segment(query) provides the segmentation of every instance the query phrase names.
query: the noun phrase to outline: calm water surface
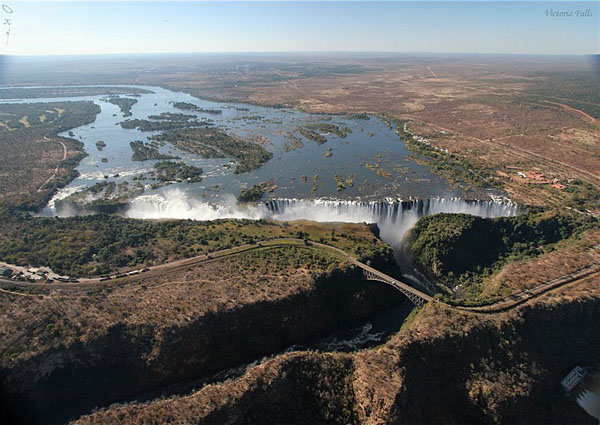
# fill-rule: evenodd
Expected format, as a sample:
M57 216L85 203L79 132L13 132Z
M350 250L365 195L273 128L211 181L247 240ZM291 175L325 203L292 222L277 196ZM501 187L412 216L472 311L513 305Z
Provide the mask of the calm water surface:
M129 143L136 140L145 140L158 132L142 132L136 129L124 129L118 124L126 119L142 119L165 112L191 114L202 120L213 120L213 124L227 132L245 139L265 137L264 147L273 153L273 158L257 170L236 175L230 158L203 158L178 149L168 144L160 148L161 152L180 157L187 164L203 167L203 181L199 183L177 183L154 190L149 188L151 181L144 181L147 195L177 188L193 198L219 203L219 199L235 197L241 189L266 181L274 180L278 187L266 196L273 198L325 198L375 200L386 198L408 198L453 197L465 195L462 190L451 188L446 181L411 160L403 142L387 124L373 115L369 120L353 119L339 115L316 115L291 110L240 104L205 101L186 94L152 86L137 86L154 92L135 97L139 101L131 108L132 116L124 118L118 106L105 101L106 95L14 100L5 100L4 103L23 102L45 102L91 100L100 106L101 112L93 123L72 130L74 137L83 142L88 155L77 168L81 175L56 195L61 198L102 181L113 181L118 184L150 171L156 161L131 161L132 152ZM297 131L297 127L316 122L323 122L351 128L352 133L343 138L331 134L326 136L328 141L321 145L305 139ZM202 108L223 110L221 115L179 110L173 107L171 102L189 102ZM352 179L355 185L338 192L334 175L339 175L343 180ZM284 136L290 133L301 138L304 146L290 151L290 140ZM97 149L96 143L99 139L107 143L102 152ZM376 174L378 169L385 169L385 176ZM331 148L332 156L323 156ZM109 162L103 163L101 158L107 158ZM316 178L316 191L312 190ZM367 163L377 168L369 169Z

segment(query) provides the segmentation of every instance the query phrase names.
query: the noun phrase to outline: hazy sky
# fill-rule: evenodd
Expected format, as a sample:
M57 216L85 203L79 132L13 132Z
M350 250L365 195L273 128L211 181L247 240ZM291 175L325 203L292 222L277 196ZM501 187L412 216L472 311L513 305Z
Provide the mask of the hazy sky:
M93 2L31 2L0 0L0 4L9 6L13 13L1 9L3 26L0 52L11 54L46 54L103 53L327 51L455 52L492 53L581 54L600 53L599 2L513 1L489 1L335 2ZM10 34L6 46L6 32L9 28ZM6 24L5 18L10 18L10 26ZM579 10L585 16L576 16ZM556 12L567 12L561 16Z

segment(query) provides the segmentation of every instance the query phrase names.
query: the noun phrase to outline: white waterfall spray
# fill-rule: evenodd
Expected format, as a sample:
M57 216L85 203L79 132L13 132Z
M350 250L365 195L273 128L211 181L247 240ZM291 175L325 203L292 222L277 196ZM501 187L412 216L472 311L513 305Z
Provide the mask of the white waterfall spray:
M458 198L436 198L421 200L397 201L390 200L375 202L349 201L317 199L310 200L284 199L271 200L264 203L245 205L238 205L233 196L215 205L191 197L177 188L162 194L146 195L133 199L125 212L126 216L134 218L167 218L209 220L228 218L269 219L287 221L304 219L321 222L356 222L377 223L380 229L382 240L397 248L405 234L421 217L438 213L464 213L486 218L515 215L518 211L517 205L509 202L483 201L470 201Z

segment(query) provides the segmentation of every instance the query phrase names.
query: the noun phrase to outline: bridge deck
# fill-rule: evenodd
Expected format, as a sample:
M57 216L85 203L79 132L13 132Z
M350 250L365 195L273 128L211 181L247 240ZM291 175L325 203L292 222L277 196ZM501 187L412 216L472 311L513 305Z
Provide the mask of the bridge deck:
M383 273L367 265L355 260L354 264L363 269L368 279L378 280L390 285L404 293L415 305L421 306L426 302L432 301L434 298L429 295L424 293L409 285Z
M153 266L151 270L144 274L124 277L118 280L120 284L135 280L147 279L157 275L167 274L205 262L253 250L273 248L293 244L307 245L304 239L290 238L278 238L256 244L242 246L211 253L210 255L203 255L177 260L169 263ZM313 241L309 241L310 245L318 246L336 252L358 267L371 274L378 280L394 287L404 293L413 303L420 305L434 298L402 282L363 263L339 248ZM82 278L79 283L54 283L51 287L72 289L79 288L87 289L102 285L108 285L115 282L115 278L102 282L98 276L93 278ZM0 277L0 282L18 286L37 286L48 287L47 283L34 283L6 280Z

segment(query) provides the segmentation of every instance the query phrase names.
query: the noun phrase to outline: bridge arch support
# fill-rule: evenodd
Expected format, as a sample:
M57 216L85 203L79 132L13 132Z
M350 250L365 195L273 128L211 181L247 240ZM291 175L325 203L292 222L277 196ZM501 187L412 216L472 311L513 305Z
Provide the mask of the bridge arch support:
M383 282L397 289L405 295L415 306L421 307L433 298L419 291L388 276L381 273L376 273L370 270L363 268L363 279Z

